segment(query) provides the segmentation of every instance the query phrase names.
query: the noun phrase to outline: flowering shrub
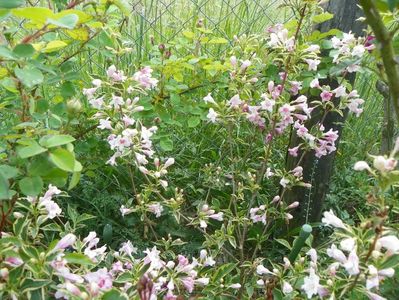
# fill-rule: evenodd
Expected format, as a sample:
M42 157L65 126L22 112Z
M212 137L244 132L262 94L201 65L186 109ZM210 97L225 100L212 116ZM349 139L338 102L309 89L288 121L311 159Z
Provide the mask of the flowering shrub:
M383 281L394 276L398 264L399 241L393 220L397 209L389 191L398 183L397 159L399 140L389 157L372 155L373 165L361 160L354 165L354 170L370 174L370 193L367 200L376 213L368 218L362 217L360 224L346 224L331 210L324 211L322 223L331 234L322 245L313 240L312 226L305 224L296 239L287 234L293 210L302 204L297 201L287 204L286 193L296 187L313 187L304 178L303 159L308 152L320 158L337 151L338 131L323 125L328 113L362 115L364 101L347 80L348 74L362 71L365 57L376 48L368 37L356 37L351 33L306 34L306 29L331 17L320 8L317 1L291 1L289 6L297 16L296 24L275 24L260 34L236 37L226 56L219 60L205 55L215 45L226 44L227 40L216 37L198 21L194 32L187 31L174 43L154 47L150 62L134 70L111 64L90 78L82 89L79 98L67 101L67 112L57 128L47 127L38 115L23 108L23 117L11 130L23 130L22 136L12 137L20 147L10 144L5 166L0 167L1 198L8 203L2 207L0 262L0 295L10 299L51 297L67 299L185 299L190 297L202 299L309 299L316 298L343 299L363 296L372 299L384 299L379 288ZM89 152L80 155L83 165L94 157L103 169L122 170L130 195L120 203L118 220L132 220L150 246L139 250L137 241L125 240L117 246L102 244L98 230L83 234L83 222L93 217L64 215L59 199L68 195L60 190L68 181L70 190L78 184L84 166L75 159L74 139L84 140L89 133L95 137L98 156ZM205 135L215 131L213 145L220 152L203 166L194 168L197 181L180 187L178 173L185 158L174 150L173 133L183 128L196 129L206 127ZM166 237L160 239L158 231L168 220L182 231L191 230L202 245L188 251L189 239ZM275 153L280 143L284 145L291 132L298 137L299 143L287 149L288 154L299 159L291 170L281 165L281 155ZM32 83L15 71L16 78L35 96L37 83ZM100 13L95 6L92 17L101 21L111 4L107 2ZM82 131L80 122L85 118L94 125ZM129 53L129 49L119 49L111 54ZM194 197L189 189L204 190ZM61 16L54 25L64 28ZM38 121L38 128L28 122L31 118ZM23 9L15 9L10 12L18 16ZM21 99L27 94L20 88ZM42 193L45 182L49 189ZM123 5L114 1L123 11Z

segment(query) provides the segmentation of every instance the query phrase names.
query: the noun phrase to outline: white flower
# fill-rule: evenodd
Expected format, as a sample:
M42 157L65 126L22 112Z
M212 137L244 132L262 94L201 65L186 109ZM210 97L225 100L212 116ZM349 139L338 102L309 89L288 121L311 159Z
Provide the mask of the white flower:
M130 208L126 208L123 204L120 208L120 211L123 218L124 216L133 212L133 209Z
M209 94L203 98L204 102L207 103L211 103L216 104L216 103L211 95L211 93L207 93Z
M332 91L335 95L335 97L339 98L340 97L348 95L346 93L346 89L345 87L341 85L342 86L340 86Z
M320 88L320 86L318 78L313 79L310 83L310 87L313 88Z
M354 250L356 243L355 239L351 238L346 238L340 242L340 246L342 250L350 252Z
M228 102L229 106L232 108L238 108L241 104L242 102L238 94L234 95Z
M159 203L154 203L156 204L152 204L148 205L148 207L149 211L153 213L158 218L160 217L163 211L163 208L161 204Z
M328 211L325 211L323 214L322 223L323 223L327 226L332 226L337 228L346 229L346 227L342 220L335 216L335 215L332 210Z
M262 265L258 265L256 271L258 275L271 274L275 274L272 272Z
M121 247L118 251L129 256L131 256L133 252L133 254L137 254L137 248L133 246L132 242L129 240L123 243L122 243Z
M320 286L319 282L320 278L315 274L315 270L312 268L310 268L309 272L309 276L308 276L304 278L304 283L301 287L305 292L307 295L308 299L311 299L313 295L316 295Z
M336 244L332 244L327 250L327 255L330 257L343 264L346 263L347 260L345 254L334 245Z
M233 67L235 67L237 64L237 58L235 56L231 56L230 58L230 62Z
M89 102L93 107L94 108L100 110L104 104L103 96L99 98L89 100Z
M318 45L312 44L314 45L311 45L304 51L309 52L319 52L320 50L320 46Z
M393 170L396 166L397 165L397 161L395 159L391 158L386 158L382 156L376 156L373 163L374 167L381 172L385 172Z
M196 283L202 286L208 285L210 280L209 278L199 278L195 280L195 284Z
M235 284L231 284L229 287L233 289L240 289L241 288L241 284L239 283L233 283Z
M362 45L358 45L354 47L352 51L352 56L362 57L366 50L364 46Z
M309 255L312 261L312 262L316 263L317 261L318 256L316 250L313 248L312 248L305 254Z
M75 234L70 233L66 235L56 244L56 245L54 249L55 250L63 249L67 248L71 246L75 243L77 238Z
M390 235L389 236L385 236L379 239L377 243L379 244L379 246L384 248L391 252L395 253L399 252L399 240L396 236Z
M243 60L241 67L241 71L243 71L247 69L251 64L251 61L247 60L245 60L244 62Z
M288 179L284 178L283 177L280 181L280 185L284 187L285 189L287 186L290 182Z
M167 168L175 163L175 159L173 158L168 158L165 163L164 166L164 168Z
M256 283L258 284L256 285L263 286L265 285L265 283L263 279L259 279L259 281L258 279Z
M283 288L282 290L285 295L290 294L292 291L293 293L293 288L288 282L284 281L283 284Z
M310 71L314 70L312 71L317 71L317 68L321 61L317 59L305 59L305 60L308 65L308 70Z
M214 110L213 108L210 108L208 114L207 113L207 118L213 123L215 123L218 115Z
M100 87L102 83L103 82L99 79L94 79L93 78L92 83L95 87Z
M96 127L103 130L106 129L112 130L111 122L108 117L107 119L100 119L99 122L100 124Z
M368 164L366 163L368 162L363 161L360 161L356 162L353 168L356 171L361 171L366 170L371 171L371 170Z
M344 266L349 275L356 275L360 272L359 267L359 259L357 255L355 250L353 250L349 255L347 260Z

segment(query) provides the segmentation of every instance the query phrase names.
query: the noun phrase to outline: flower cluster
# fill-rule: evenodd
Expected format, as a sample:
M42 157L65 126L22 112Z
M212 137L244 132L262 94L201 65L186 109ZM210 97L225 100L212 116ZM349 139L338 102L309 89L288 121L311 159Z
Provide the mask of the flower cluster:
M370 51L374 49L376 45L368 43L363 37L356 38L351 32L347 33L343 33L342 38L335 36L331 39L332 46L334 50L332 51L333 61L334 63L338 64L343 62L347 64L346 71L350 73L359 71L360 67L360 61L366 51Z

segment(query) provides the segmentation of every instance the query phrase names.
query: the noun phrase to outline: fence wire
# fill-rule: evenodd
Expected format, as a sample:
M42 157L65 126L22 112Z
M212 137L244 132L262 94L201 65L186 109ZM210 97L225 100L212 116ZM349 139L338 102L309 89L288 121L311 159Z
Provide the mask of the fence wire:
M235 37L244 34L263 32L267 26L280 22L284 22L290 19L293 14L281 6L283 0L131 0L131 14L127 25L123 27L123 34L134 48L137 55L137 61L142 61L147 59L152 47L151 39L157 43L168 43L172 41L181 34L185 30L191 30L196 26L197 22L203 22L205 28L210 29L215 35L225 38L231 43ZM220 52L223 52L226 48L221 47Z

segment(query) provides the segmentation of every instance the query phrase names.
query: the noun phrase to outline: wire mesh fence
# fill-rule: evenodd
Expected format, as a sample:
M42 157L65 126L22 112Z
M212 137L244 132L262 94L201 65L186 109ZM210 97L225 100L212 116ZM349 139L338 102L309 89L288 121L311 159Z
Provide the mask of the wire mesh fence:
M281 6L283 1L279 0L131 0L132 13L128 25L123 27L123 32L135 48L138 60L145 59L149 53L152 46L150 41L152 40L158 43L168 43L180 35L186 30L190 30L194 28L198 22L202 22L206 28L210 30L217 35L226 39L231 42L235 36L239 36L243 34L256 33L264 31L267 26L279 22L284 22L291 18L292 14Z

